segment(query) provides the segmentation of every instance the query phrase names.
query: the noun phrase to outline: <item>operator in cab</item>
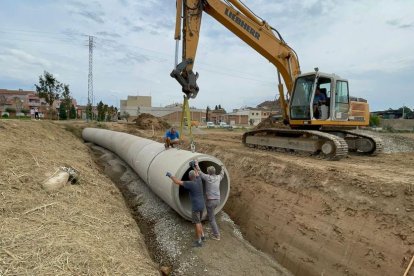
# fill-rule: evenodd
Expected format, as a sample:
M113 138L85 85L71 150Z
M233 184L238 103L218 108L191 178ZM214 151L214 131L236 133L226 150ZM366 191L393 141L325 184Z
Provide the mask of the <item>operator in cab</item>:
M322 105L326 104L326 96L322 93L321 92L319 87L317 87L315 91L315 95L313 101L313 112L314 116L316 119L320 118L319 106Z
M167 149L170 147L174 148L174 145L178 145L179 143L179 132L174 128L176 127L171 127L166 133L164 137L165 143L165 148Z

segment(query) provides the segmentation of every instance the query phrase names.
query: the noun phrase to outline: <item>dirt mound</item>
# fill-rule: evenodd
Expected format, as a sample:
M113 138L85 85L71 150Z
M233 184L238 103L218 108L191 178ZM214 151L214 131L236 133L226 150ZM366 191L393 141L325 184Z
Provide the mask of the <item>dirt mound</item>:
M284 122L280 119L276 118L268 117L257 125L255 128L256 130L258 129L273 128L288 129L290 128L286 125L282 123Z
M171 127L171 125L162 119L147 113L141 113L134 121L138 127L138 128L143 129L152 129L153 126L155 130L163 130L167 129Z
M37 275L159 275L156 266L150 258L139 230L124 203L122 196L113 184L99 169L92 160L88 149L84 143L69 132L64 130L66 125L44 121L0 120L0 155L2 159L0 165L0 275L20 275L24 274ZM60 166L74 166L80 173L79 185L66 185L57 192L52 193L44 190L41 184L55 173Z

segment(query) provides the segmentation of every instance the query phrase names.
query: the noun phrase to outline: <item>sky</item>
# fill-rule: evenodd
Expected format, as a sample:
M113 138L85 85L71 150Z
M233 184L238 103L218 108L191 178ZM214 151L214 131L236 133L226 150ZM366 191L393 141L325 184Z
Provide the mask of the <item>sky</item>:
M119 100L131 95L151 95L153 106L161 106L182 101L181 87L170 75L174 65L175 42L174 38L175 0L103 0L97 1L63 0L0 0L0 88L13 89L34 89L34 85L45 70L55 75L59 81L70 85L72 95L76 98L79 104L86 104L88 85L88 34L95 37L93 61L94 90L95 102L102 101L111 105L119 106ZM242 0L246 5L280 32L285 40L298 54L302 72L311 72L316 66L323 72L334 73L349 80L351 95L366 98L370 104L371 111L406 106L414 109L414 0L384 1L378 0L350 1L324 0ZM277 76L274 66L207 14L203 14L198 52L194 68L199 74L198 84L201 89L196 99L190 101L190 105L203 108L220 104L228 110L245 106L255 106L265 100L274 100L277 94Z

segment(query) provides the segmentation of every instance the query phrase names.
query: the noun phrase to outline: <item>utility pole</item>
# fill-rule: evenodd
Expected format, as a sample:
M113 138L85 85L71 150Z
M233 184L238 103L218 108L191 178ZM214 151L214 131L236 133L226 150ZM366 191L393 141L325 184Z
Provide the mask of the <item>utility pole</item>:
M94 118L90 118L88 117L93 114L93 106L94 102L93 87L93 54L94 42L94 38L93 36L89 36L89 45L88 43L89 49L89 65L88 84L88 107L86 108L91 108L90 113L89 113L87 109L87 121Z
M405 117L405 104L403 104L402 117L403 120Z

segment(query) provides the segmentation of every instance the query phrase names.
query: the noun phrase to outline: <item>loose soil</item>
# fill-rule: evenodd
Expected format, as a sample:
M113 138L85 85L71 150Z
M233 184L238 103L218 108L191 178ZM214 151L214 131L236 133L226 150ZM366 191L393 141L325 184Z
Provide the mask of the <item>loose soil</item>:
M285 129L289 129L289 127L287 125L283 124L283 121L270 117L267 118L259 123L254 129L258 129L273 128Z
M150 130L150 129L159 130L163 130L167 129L171 127L171 125L162 119L147 113L141 113L134 121L139 129Z

